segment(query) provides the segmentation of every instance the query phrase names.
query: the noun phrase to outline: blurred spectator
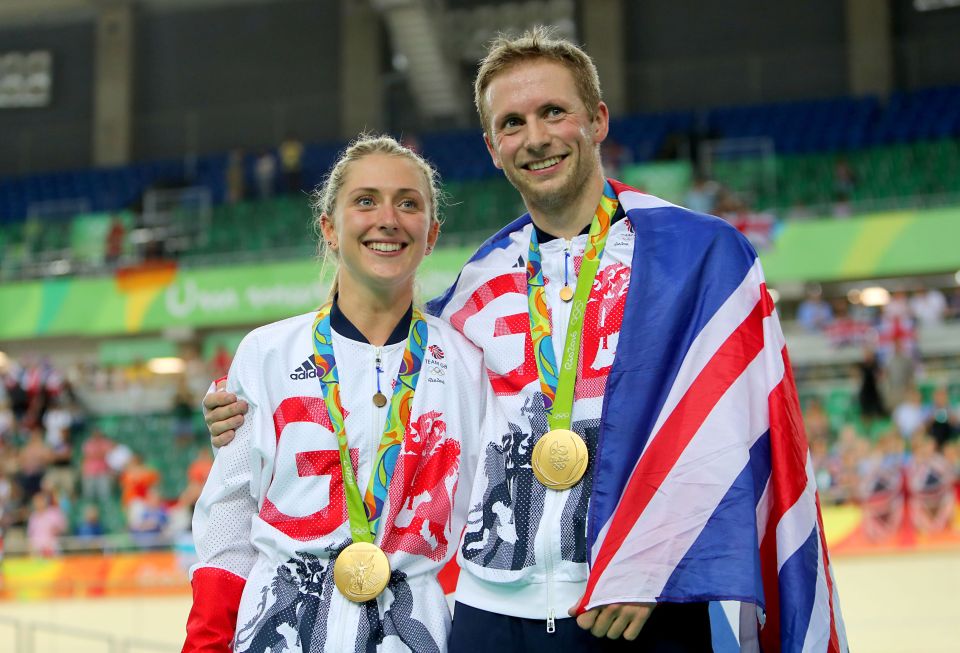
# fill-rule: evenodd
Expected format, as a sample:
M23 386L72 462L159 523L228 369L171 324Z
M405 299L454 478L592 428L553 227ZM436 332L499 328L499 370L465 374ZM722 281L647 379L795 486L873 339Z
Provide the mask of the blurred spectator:
M59 537L67 531L67 521L62 511L53 501L49 494L45 492L38 492L31 499L32 509L28 522L27 533L30 551L33 556L51 557L59 553Z
M112 473L118 477L120 476L134 457L134 454L126 444L118 442L113 443L106 457L106 461Z
M16 421L8 399L5 397L0 400L0 442L10 440L14 435L16 428Z
M910 320L911 314L908 297L906 292L902 290L897 290L892 292L889 302L883 306L882 313L882 317L884 321L901 320Z
M245 198L246 192L245 184L244 155L243 150L239 149L232 149L228 155L226 174L226 201L230 204L235 204L241 202Z
M286 192L292 194L301 190L302 186L302 163L304 147L301 141L297 139L294 135L288 134L279 147L279 154Z
M946 315L947 319L954 320L960 319L960 287L956 287L947 295L947 304Z
M932 288L927 290L917 290L910 298L909 303L910 311L920 326L925 328L938 326L944 322L947 311L947 301L942 292L937 289Z
M601 143L601 160L603 165L605 176L620 179L623 168L633 162L632 153L629 148L609 136Z
M906 393L902 402L896 406L892 416L894 423L903 439L908 441L919 431L925 430L929 410L923 405L920 391L915 387L911 387Z
M944 456L939 453L937 444L932 438L920 435L907 471L907 482L909 487L911 514L915 526L919 532L926 533L943 531L948 527L952 519L956 501L954 489L955 471Z
M260 153L255 162L254 173L257 186L258 199L264 200L273 197L276 182L277 168L276 160L273 154L267 150Z
M93 504L89 504L84 507L82 520L76 527L75 535L79 538L86 539L91 539L98 538L104 535L105 531L101 522L99 508Z
M203 445L198 451L187 472L187 486L181 494L178 500L178 504L184 507L191 508L196 504L213 464L213 459L209 447Z
M165 530L169 520L168 511L159 494L153 489L149 489L145 495L142 501L135 503L131 508L128 519L129 529L135 542L142 548L149 548L162 543L157 541Z
M886 417L887 413L879 389L879 382L881 371L875 352L872 348L866 347L864 351L864 357L862 362L858 364L858 368L860 380L858 398L861 417L867 427L876 419Z
M172 412L174 419L174 433L176 442L180 446L186 446L192 444L195 438L193 419L196 409L196 399L188 387L186 379L181 376L178 382L177 391L174 397Z
M84 500L89 501L95 500L104 503L109 501L112 494L113 478L107 458L114 446L114 442L107 438L100 429L95 429L82 445L81 480L82 496Z
M55 445L50 446L50 462L44 478L44 486L53 491L60 502L64 503L74 497L76 482L76 473L72 464L73 450L69 428L63 428Z
M856 177L854 171L845 157L841 157L837 159L834 168L834 215L837 217L848 217L851 213L851 208L850 204L856 185Z
M104 248L104 264L109 267L115 267L119 262L123 254L126 235L126 228L121 220L118 216L114 215L105 239Z
M129 462L121 474L119 481L121 489L121 501L124 507L129 509L137 503L143 501L151 490L160 480L160 475L156 470L143 462L139 454L133 453Z
M62 442L64 429L68 431L73 427L73 417L71 413L60 396L55 396L50 399L48 408L44 415L43 421L43 425L45 429L45 441L47 445L54 449Z
M803 413L803 420L809 443L822 441L825 445L829 445L831 438L831 428L829 418L819 398L815 397L811 397L807 402L806 408Z
M214 379L220 379L226 377L229 371L230 366L232 362L232 358L226 347L222 344L218 344L211 362L212 372Z
M799 304L797 314L797 319L800 325L808 332L820 332L830 325L833 320L833 312L830 305L823 298L821 292L817 289L811 289L807 291L805 299Z
M960 433L960 417L955 409L950 404L947 388L942 386L935 389L932 399L932 404L929 409L927 421L927 432L932 438L936 446L936 451L941 451L947 443L953 442Z
M19 482L23 495L23 503L30 503L35 495L40 492L43 480L52 457L52 453L49 448L44 442L41 430L36 428L31 431L27 442L21 449L18 456L19 464Z
M833 320L826 328L826 334L832 345L836 347L841 347L855 345L862 345L874 333L870 323L850 314L849 305L846 299L838 298L832 302Z
M884 393L887 406L897 406L902 403L908 391L914 384L916 373L916 361L914 357L906 352L904 343L900 340L894 340L891 354L887 358L884 365Z
M716 200L720 187L715 181L711 181L701 174L697 174L694 179L693 183L688 191L684 200L686 208L696 212L708 214L713 214Z

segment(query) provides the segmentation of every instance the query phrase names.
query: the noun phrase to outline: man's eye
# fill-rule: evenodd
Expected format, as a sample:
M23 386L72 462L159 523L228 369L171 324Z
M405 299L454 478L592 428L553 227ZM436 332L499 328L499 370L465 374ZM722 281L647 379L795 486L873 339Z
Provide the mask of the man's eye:
M550 107L547 112L548 117L558 117L564 114L564 110L558 107Z
M514 129L518 128L521 124L520 120L516 118L508 118L503 125L504 129Z

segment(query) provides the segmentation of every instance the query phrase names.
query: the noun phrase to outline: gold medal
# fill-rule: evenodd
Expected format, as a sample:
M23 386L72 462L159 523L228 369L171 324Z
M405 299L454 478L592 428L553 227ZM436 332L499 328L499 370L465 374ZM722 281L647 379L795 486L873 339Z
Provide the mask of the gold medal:
M389 562L385 553L375 544L363 542L356 542L346 547L337 557L334 568L334 582L339 591L349 600L360 603L376 598L386 588L391 574Z
M569 302L573 299L574 295L574 289L569 286L564 286L559 293L561 300L565 302Z
M534 446L532 457L532 469L537 480L547 488L555 490L564 490L578 483L585 473L589 459L588 451L584 440L575 432L565 429L554 429L543 435Z
M379 407L383 407L387 404L387 400L384 394L380 392L378 392L373 395L373 402L375 406Z

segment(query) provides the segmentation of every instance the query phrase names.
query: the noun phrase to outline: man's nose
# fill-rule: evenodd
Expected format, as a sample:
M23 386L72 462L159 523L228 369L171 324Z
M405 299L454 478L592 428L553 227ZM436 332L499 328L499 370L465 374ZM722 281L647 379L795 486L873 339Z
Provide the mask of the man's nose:
M546 126L544 122L538 119L534 119L527 122L526 141L526 145L528 149L535 150L542 150L549 144L550 136Z

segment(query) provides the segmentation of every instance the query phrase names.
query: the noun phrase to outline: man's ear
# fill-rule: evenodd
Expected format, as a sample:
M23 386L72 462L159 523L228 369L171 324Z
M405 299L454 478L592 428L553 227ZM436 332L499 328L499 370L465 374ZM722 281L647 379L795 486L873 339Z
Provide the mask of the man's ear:
M488 151L491 157L492 162L497 169L502 169L502 165L498 154L492 143L491 139L488 133L485 130L484 135L484 141L486 145Z
M599 144L607 137L609 130L609 110L606 104L601 101L598 106L593 119L593 134L595 144Z

